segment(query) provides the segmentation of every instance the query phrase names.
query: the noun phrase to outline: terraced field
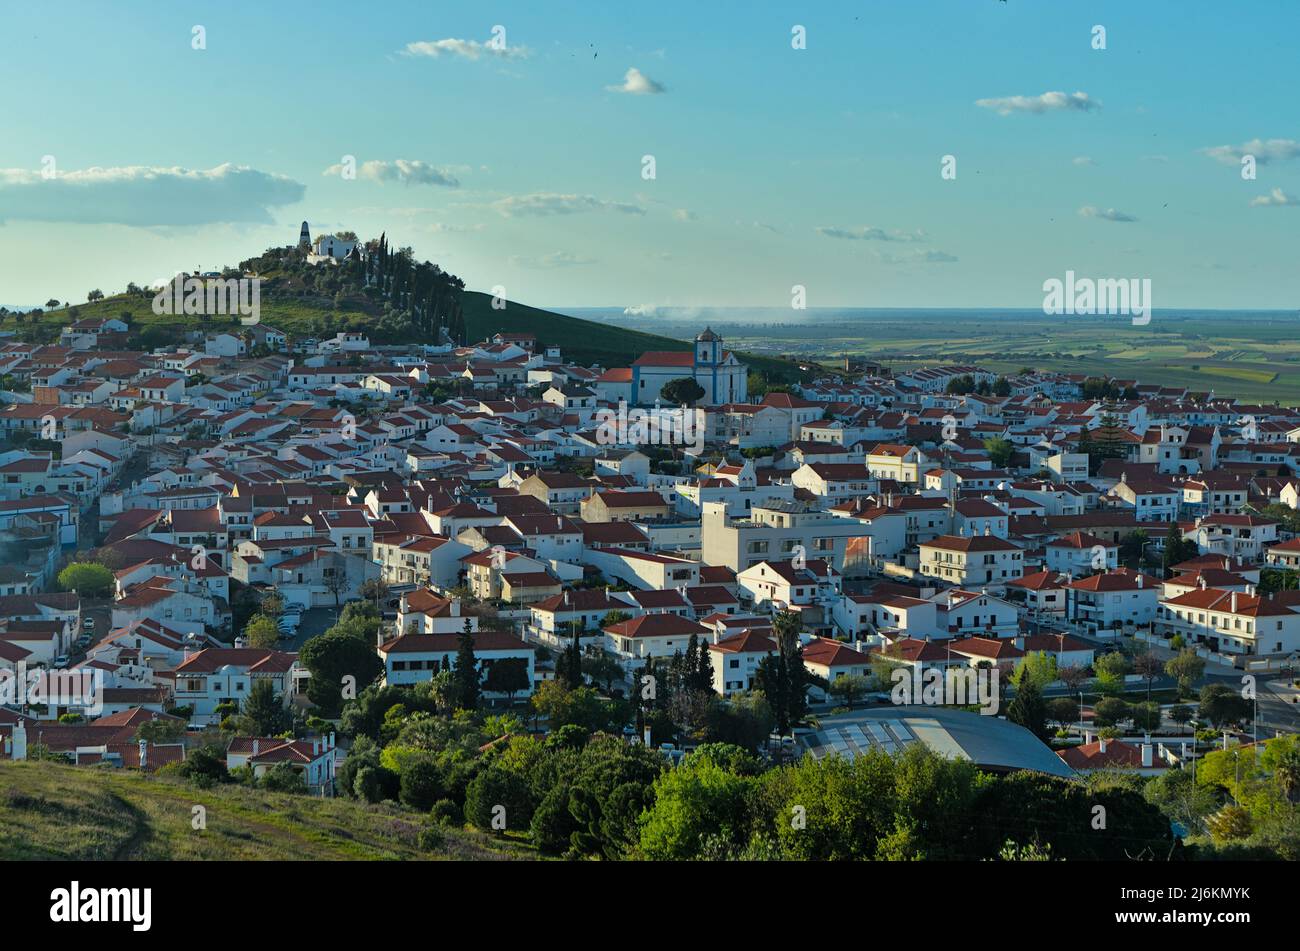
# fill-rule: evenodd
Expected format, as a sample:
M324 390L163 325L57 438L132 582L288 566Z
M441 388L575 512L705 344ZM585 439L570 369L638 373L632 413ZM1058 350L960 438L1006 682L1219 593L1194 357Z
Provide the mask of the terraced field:
M769 329L739 326L729 330L728 340L743 349L765 353L786 353L832 365L845 355L873 358L897 370L938 363L978 363L1000 372L1013 372L1026 367L1136 379L1146 383L1181 386L1251 400L1300 406L1300 315L1285 312L1156 314L1148 326L1135 326L1121 317L1046 317L1039 312L919 312L907 319L859 317L850 321L824 317L808 328L786 325Z

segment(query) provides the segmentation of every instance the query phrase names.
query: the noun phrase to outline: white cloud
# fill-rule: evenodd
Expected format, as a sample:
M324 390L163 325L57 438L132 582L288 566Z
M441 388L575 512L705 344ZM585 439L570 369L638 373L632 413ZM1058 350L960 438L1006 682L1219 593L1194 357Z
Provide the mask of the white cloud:
M1269 195L1259 196L1252 199L1249 204L1251 207L1280 206L1300 206L1300 199L1286 194L1281 187L1273 188Z
M1079 166L1096 166L1097 162L1089 156L1079 156L1072 159L1072 164Z
M1040 114L1053 111L1072 111L1085 112L1100 108L1100 102L1079 91L1069 94L1058 91L1050 91L1037 96L1017 96L979 99L975 102L977 106L993 110L1002 115L1017 113Z
M627 71L622 84L605 87L609 91L638 95L658 94L667 91L661 83L651 79L635 67L630 67Z
M496 46L478 41L453 38L432 41L419 41L408 43L403 51L403 55L433 58L448 56L476 61L483 58L516 59L528 58L531 51L525 46Z
M366 161L357 170L359 177L381 183L396 181L406 185L436 185L454 188L459 186L460 182L449 169L439 168L420 160L397 159L391 162L376 160ZM342 172L342 165L335 164L325 169L322 175L337 176Z
M697 220L696 214L688 209L680 208L673 211L673 215L674 219L684 222Z
M508 261L514 266L532 269L546 270L594 263L594 259L562 251L558 251L537 257L511 256Z
M644 215L645 208L633 204L608 201L587 195L548 193L535 193L521 196L511 196L492 202L492 207L505 217L563 215L595 211L612 211L625 214Z
M939 264L954 263L958 261L958 257L942 251L915 249L901 254L878 250L872 250L873 256L884 263L899 266L906 266L916 264Z
M857 228L819 227L815 229L820 235L841 240L858 240L896 242L923 242L929 240L923 231L907 232L896 229L890 231L877 227L865 226Z
M1233 165L1238 164L1245 155L1253 155L1257 164L1267 164L1272 161L1279 161L1300 158L1300 141L1278 138L1267 140L1257 138L1238 145L1223 145L1201 149L1201 153L1222 163Z
M0 222L10 219L96 224L117 224L137 227L202 225L220 223L274 223L271 210L303 200L305 186L285 176L227 163L207 170L137 166L61 171L52 179L44 179L40 172L26 169L0 169Z
M1079 209L1078 214L1083 217L1097 218L1114 222L1128 223L1138 221L1136 217L1113 208L1100 209L1093 206L1084 206Z

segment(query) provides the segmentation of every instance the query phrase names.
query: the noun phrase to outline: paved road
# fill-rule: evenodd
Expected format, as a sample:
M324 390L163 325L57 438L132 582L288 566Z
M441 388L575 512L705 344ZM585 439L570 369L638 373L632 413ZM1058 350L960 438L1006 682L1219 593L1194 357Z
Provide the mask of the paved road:
M311 608L303 613L301 623L296 634L293 638L281 640L278 644L278 649L286 651L298 651L305 641L324 632L336 622L339 611L332 606L324 608Z

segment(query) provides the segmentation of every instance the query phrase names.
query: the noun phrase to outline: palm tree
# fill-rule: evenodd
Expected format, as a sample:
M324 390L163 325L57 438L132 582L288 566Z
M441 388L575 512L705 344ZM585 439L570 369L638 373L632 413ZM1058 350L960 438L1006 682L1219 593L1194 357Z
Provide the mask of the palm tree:
M1296 803L1300 798L1300 749L1293 745L1282 754L1275 770L1275 775L1288 802Z

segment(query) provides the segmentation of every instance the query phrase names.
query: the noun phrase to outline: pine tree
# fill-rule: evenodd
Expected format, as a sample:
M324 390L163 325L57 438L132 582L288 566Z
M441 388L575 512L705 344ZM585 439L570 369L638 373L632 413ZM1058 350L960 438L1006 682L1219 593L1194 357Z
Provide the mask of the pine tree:
M459 637L459 644L454 669L454 675L457 687L457 705L459 709L473 710L477 708L480 697L480 676L474 650L474 640L471 623L469 616L465 618L464 628Z

